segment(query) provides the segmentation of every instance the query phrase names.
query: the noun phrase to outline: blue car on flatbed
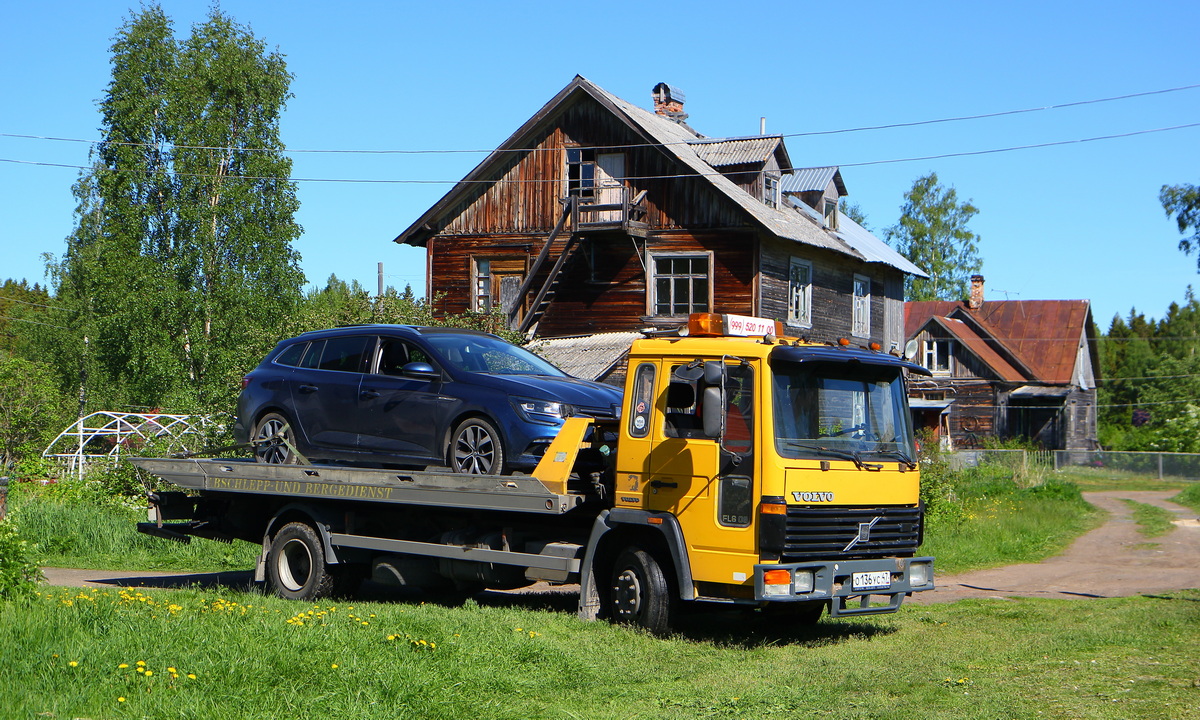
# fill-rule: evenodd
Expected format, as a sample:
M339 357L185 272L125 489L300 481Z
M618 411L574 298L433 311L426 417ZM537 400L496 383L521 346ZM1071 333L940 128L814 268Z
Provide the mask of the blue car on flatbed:
M461 329L396 325L367 325L315 331L282 341L243 380L234 432L240 443L254 442L256 459L268 463L296 463L300 458L382 465L445 465L457 472L487 474L533 469L567 417L578 415L607 418L617 416L623 395L619 388L571 377L540 357L491 334Z

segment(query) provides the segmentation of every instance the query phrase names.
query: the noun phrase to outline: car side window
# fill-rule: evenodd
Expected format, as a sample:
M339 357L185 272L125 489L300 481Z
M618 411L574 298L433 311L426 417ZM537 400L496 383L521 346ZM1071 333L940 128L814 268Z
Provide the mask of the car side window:
M362 373L366 370L369 358L368 341L374 339L364 336L328 338L318 369L325 370ZM372 342L371 348L375 347Z
M274 360L276 364L293 367L298 365L304 351L307 346L306 342L301 342L292 344L283 350Z
M319 367L321 355L326 342L322 340L310 343L298 367L310 369L315 369Z
M420 348L406 341L397 338L381 337L378 366L378 373L393 376L402 375L403 368L407 363L419 362L433 364L428 354Z

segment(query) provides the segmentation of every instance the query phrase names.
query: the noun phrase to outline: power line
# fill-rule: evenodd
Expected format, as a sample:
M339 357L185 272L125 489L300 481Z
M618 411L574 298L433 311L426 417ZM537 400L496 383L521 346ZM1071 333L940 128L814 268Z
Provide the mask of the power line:
M903 128L1010 116L1111 102L1192 90L1200 87L1200 83L1156 90L1028 108L942 118L827 130L784 133L779 137L808 137ZM169 145L174 149L244 152L275 152L286 154L430 155L443 154L487 154L501 149L447 149L413 150L403 149L385 150L252 148L198 145ZM73 138L10 133L0 133L0 137L102 145L163 148L163 143L92 140ZM690 139L676 142L628 144L609 146L592 146L598 149L614 148L663 147L668 145L691 144ZM534 147L530 148L505 148L504 152L528 152L557 151L557 148Z
M1200 127L1200 122L1110 135L984 150L904 158L837 164L837 167L857 167L1001 153L1132 137L1142 135ZM497 182L493 179L467 180L405 180L383 179L314 178L237 175L220 175L197 173L174 173L174 177L189 177L205 179L272 181L339 183L370 184L426 185L487 184ZM693 177L724 177L719 171L709 172L635 176L627 176L620 179L637 181L646 180L679 179ZM88 166L0 158L0 162L29 165L87 170L95 166ZM550 179L504 180L510 184L526 184L563 183L561 178ZM144 173L143 169L110 168L113 172Z
M59 329L67 330L72 329L65 326L56 325L20 318L4 315L0 315L0 318L13 321L22 322L38 325Z

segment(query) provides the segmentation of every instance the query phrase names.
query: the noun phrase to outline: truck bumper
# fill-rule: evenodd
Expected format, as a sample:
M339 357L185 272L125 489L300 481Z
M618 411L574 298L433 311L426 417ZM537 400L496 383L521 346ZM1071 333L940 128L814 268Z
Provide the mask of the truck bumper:
M899 608L905 596L912 593L934 589L933 570L933 557L916 557L834 561L822 561L786 564L760 564L754 566L755 600L762 602L796 602L829 601L831 617L891 613Z

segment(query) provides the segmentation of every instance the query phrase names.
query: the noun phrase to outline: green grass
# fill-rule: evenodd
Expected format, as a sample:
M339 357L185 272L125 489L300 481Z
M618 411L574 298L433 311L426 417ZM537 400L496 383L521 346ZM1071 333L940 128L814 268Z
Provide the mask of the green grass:
M1200 514L1200 483L1191 483L1178 494L1170 499L1173 502L1190 508Z
M1195 481L1167 478L1160 480L1154 475L1102 468L1092 468L1076 466L1068 466L1059 470L1055 476L1063 480L1072 482L1085 491L1136 490L1161 491L1178 490L1198 485Z
M1176 528L1172 521L1176 518L1174 514L1162 508L1128 499L1122 499L1133 510L1132 518L1138 526L1139 533L1145 537L1150 538L1157 537L1168 533Z
M49 589L31 603L0 603L0 716L7 718L362 718L763 718L767 717L1094 718L1179 718L1200 716L1193 684L1200 673L1195 641L1200 619L1200 593L1085 601L991 600L906 608L894 615L791 629L732 611L686 617L682 633L665 640L605 623L583 623L569 613L475 604L455 608L409 602L311 605L231 592Z
M100 502L70 497L66 491L25 485L17 487L9 496L9 508L23 538L33 546L32 553L42 565L88 569L123 570L176 570L190 572L211 572L252 568L260 548L246 543L225 544L204 540L194 541L186 545L141 534L136 529L137 522L146 521L146 511L111 501Z
M1075 538L1102 523L1105 515L1083 500L1078 486L1052 477L1044 479L1042 484L1025 487L1017 486L1010 471L993 467L983 467L953 474L955 502L950 509L932 515L927 524L925 542L919 552L936 557L936 569L939 574L951 574L1004 565L1040 561L1062 552Z

